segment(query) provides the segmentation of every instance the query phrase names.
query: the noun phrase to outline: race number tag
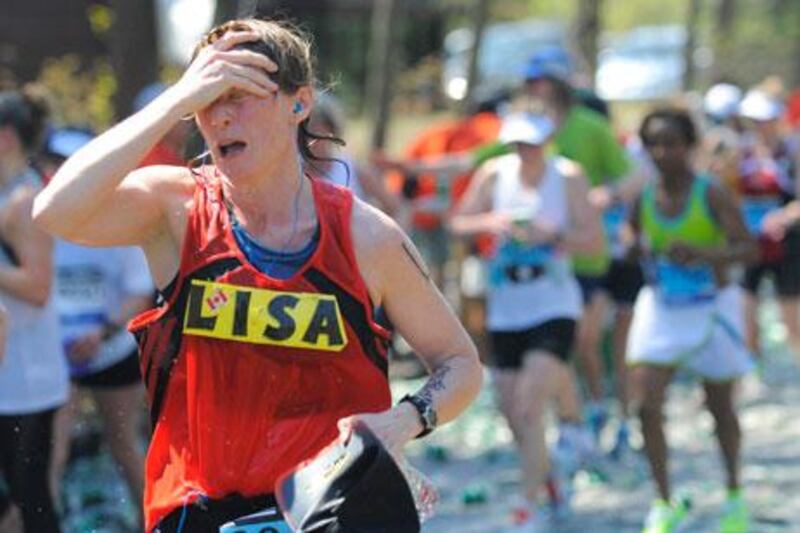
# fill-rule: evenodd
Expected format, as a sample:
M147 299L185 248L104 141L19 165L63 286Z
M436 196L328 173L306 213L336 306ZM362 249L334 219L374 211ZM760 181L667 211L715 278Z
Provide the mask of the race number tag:
M745 198L742 202L741 208L744 219L748 229L753 235L757 235L761 234L764 220L766 216L780 208L780 204L777 198Z
M670 306L688 305L713 300L716 294L716 284L713 269L708 265L691 266L681 265L663 258L658 258L653 266L654 270L655 283L662 302Z
M616 203L603 212L603 221L605 230L610 240L618 240L620 231L627 218L628 210L624 204Z
M545 267L551 262L555 255L555 248L551 245L525 246L510 240L500 246L495 257L490 263L490 283L496 287L508 283L518 283L530 281L538 277L545 271ZM522 272L524 275L515 275Z
M221 526L219 530L220 533L292 533L291 529L283 519L279 512L276 508L271 508L264 511L238 518Z

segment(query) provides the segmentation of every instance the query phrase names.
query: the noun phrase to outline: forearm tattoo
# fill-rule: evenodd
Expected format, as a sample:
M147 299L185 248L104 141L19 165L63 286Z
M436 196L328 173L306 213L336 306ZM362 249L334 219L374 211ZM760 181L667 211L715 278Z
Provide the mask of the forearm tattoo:
M436 369L424 386L417 394L417 396L429 402L433 400L434 393L442 391L446 389L445 381L445 377L451 370L449 365L445 364Z
M417 251L407 242L404 241L402 244L403 249L407 255L411 260L418 270L426 280L431 281L430 274L426 267L424 262Z

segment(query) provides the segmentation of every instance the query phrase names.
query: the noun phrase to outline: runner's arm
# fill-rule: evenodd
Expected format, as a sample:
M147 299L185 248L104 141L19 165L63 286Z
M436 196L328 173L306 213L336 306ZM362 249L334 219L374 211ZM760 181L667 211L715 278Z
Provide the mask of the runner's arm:
M64 163L48 185L38 196L34 204L34 219L39 227L58 237L88 245L142 244L155 235L162 227L164 220L159 185L166 179L189 171L176 167L149 167L134 172L141 159L180 118L181 109L168 98L162 98L125 120L90 142Z
M13 195L5 218L4 229L4 237L16 255L18 264L0 266L0 291L36 306L44 306L49 298L53 275L52 264L53 241L51 237L37 228L31 219L31 212L35 190L27 187Z
M605 240L602 228L602 221L598 210L588 202L589 189L588 182L579 166L571 162L565 161L565 178L570 224L568 230L559 239L559 245L569 253L584 254L595 254L604 252Z
M431 400L440 425L453 419L465 410L479 392L482 381L482 371L474 344L434 284L416 248L394 222L382 215L354 216L354 223L363 228L355 238L358 261L374 302L383 307L397 332L405 338L429 371L431 377L417 394ZM390 449L396 449L420 433L422 428L417 411L406 402L401 402L387 412L365 416L371 428L379 434Z
M631 262L639 262L643 257L645 252L643 244L641 240L640 215L641 193L632 202L628 219L621 229L621 234L622 240L628 250L625 259Z
M100 245L149 243L167 230L165 213L174 207L175 197L161 187L182 181L174 174L180 171L185 178L188 170L177 167L151 167L129 175L151 148L184 116L205 108L230 91L241 91L263 98L274 95L278 88L267 73L277 71L277 66L265 56L248 50L234 49L239 44L260 39L257 33L249 31L233 31L201 50L178 82L160 95L149 105L93 140L65 162L35 202L34 217L40 227L55 235L84 244ZM179 169L169 173L165 168Z
M448 225L451 232L456 235L463 236L469 236L485 232L494 233L510 230L510 221L506 215L492 211L492 193L496 177L494 165L490 163L483 166L476 172L462 198L449 218Z
M720 225L727 238L727 242L722 246L711 248L706 251L708 261L716 266L725 266L732 263L752 263L758 260L759 252L757 241L748 230L740 210L729 193L719 185L711 184L708 189L707 198L712 214Z

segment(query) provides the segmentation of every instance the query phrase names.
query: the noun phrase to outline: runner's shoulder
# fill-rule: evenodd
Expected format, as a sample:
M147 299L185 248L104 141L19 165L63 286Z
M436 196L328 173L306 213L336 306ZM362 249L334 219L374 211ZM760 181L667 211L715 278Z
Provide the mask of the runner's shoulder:
M351 219L351 231L355 248L358 253L378 253L392 246L400 243L405 239L405 234L395 220L379 209L360 199L354 197Z

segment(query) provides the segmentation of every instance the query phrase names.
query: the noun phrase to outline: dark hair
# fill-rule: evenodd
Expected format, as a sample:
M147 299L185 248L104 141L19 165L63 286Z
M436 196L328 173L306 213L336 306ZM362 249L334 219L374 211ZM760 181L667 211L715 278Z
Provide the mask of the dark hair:
M697 130L691 117L687 111L676 108L662 108L650 112L643 120L639 129L639 135L644 145L648 145L650 140L649 131L654 121L664 121L669 123L682 133L683 138L688 146L694 146L697 142Z
M299 88L307 86L316 87L318 83L315 74L315 58L312 51L312 40L305 32L289 21L265 20L251 18L228 21L208 31L195 48L192 58L196 57L202 49L212 44L229 32L250 31L260 34L260 40L241 44L235 48L250 50L265 55L277 65L278 69L271 77L283 93L294 94ZM302 157L311 167L316 169L314 161L338 161L334 159L316 156L310 149L310 145L317 141L326 141L341 145L346 144L342 139L334 135L326 135L315 133L309 129L309 118L305 118L298 127L297 144Z
M47 120L49 116L49 106L42 90L32 85L27 85L21 90L10 90L0 92L0 126L11 126L15 131L22 145L26 152L35 151L41 143Z

